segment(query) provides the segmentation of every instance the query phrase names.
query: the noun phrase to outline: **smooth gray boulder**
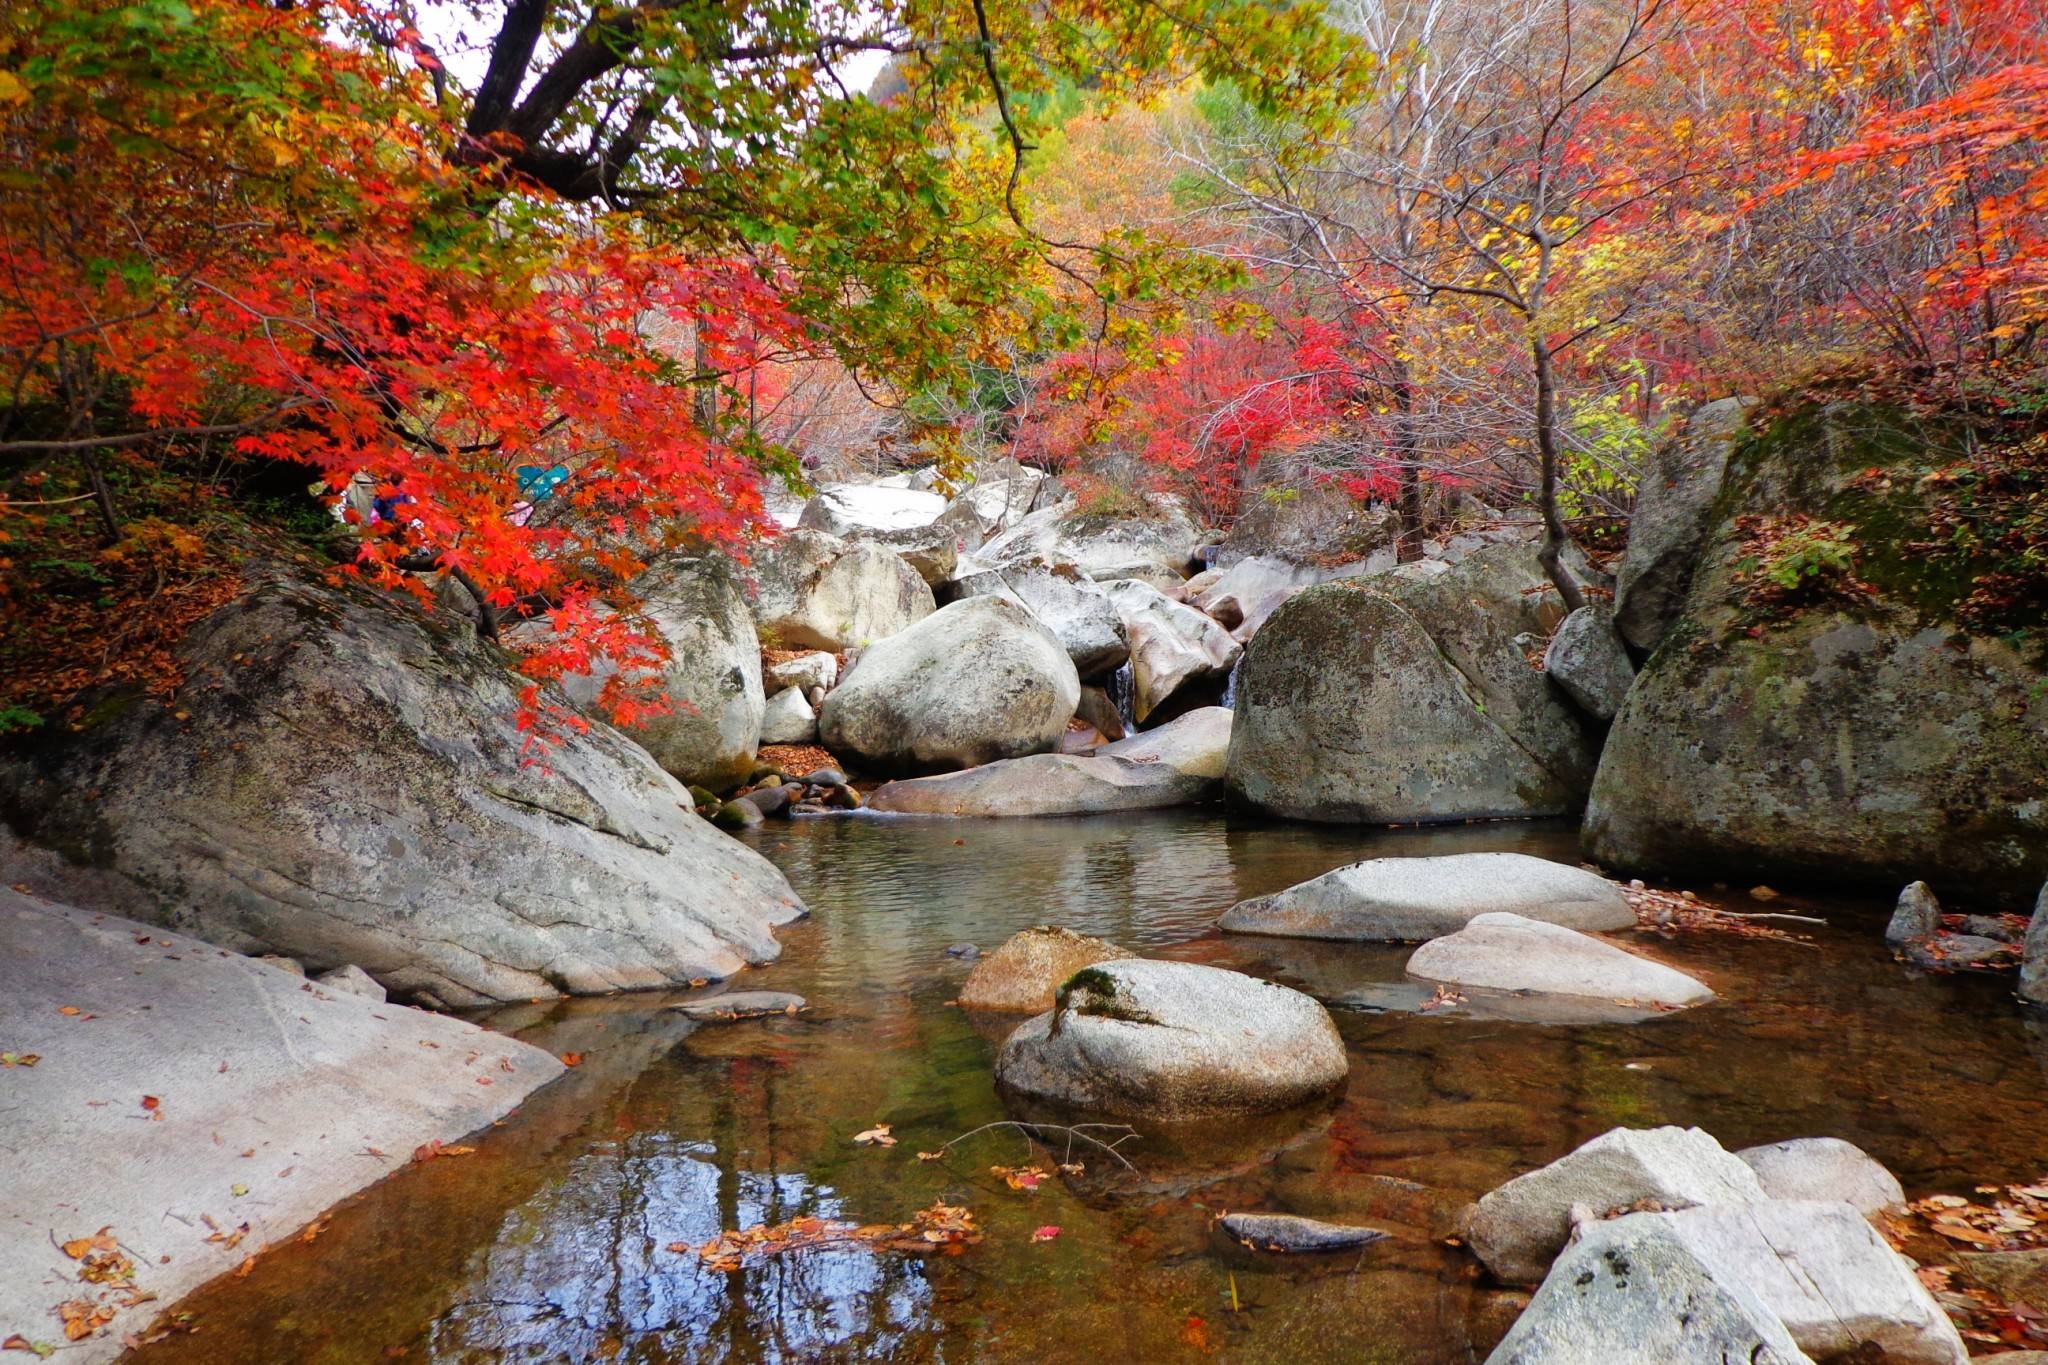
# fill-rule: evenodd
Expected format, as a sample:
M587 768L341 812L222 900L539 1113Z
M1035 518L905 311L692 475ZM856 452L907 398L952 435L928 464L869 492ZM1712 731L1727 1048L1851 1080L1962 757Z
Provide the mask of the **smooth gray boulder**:
M2017 992L2021 999L2036 1004L2048 1004L2048 885L2044 885L2037 898L2023 942L2021 965L2018 978Z
M1219 693L1243 649L1218 623L1188 605L1173 601L1150 584L1133 579L1118 579L1103 585L1122 621L1129 641L1135 719L1141 724L1184 693L1207 683Z
M1852 1143L1831 1136L1788 1140L1739 1150L1734 1155L1754 1170L1765 1193L1774 1200L1835 1201L1849 1204L1868 1216L1905 1203L1903 1187L1891 1172Z
M1510 1180L1482 1197L1468 1214L1465 1229L1468 1245L1498 1278L1510 1284L1532 1284L1541 1280L1573 1231L1575 1209L1597 1218L1645 1200L1670 1208L1758 1203L1767 1197L1754 1171L1700 1129L1669 1126L1652 1129L1613 1129L1543 1167Z
M1253 556L1238 561L1225 569L1212 570L1196 577L1208 579L1198 587L1194 579L1188 580L1186 601L1221 624L1240 642L1249 640L1280 605L1304 589L1331 575L1320 569L1265 556Z
M959 597L996 596L1010 599L1029 610L1062 642L1083 681L1099 678L1119 667L1130 654L1125 622L1105 591L1078 569L1031 556L957 579L956 588Z
M1159 728L1097 749L1092 755L1042 754L995 762L957 772L888 782L869 796L868 808L884 812L972 817L1057 816L1180 806L1208 799L1219 793L1232 713L1223 708L1203 708Z
M1044 471L1009 460L988 461L977 469L974 482L954 499L954 509L964 509L971 517L975 546L1013 527L1040 506L1054 482Z
M1938 899L1924 881L1915 881L1907 886L1900 894L1884 935L1887 944L1897 948L1934 937L1941 929L1941 909Z
M1362 559L1380 550L1391 551L1399 530L1398 516L1388 507L1362 504L1333 483L1306 480L1297 485L1268 487L1247 500L1241 514L1209 556L1212 564L1224 569L1258 556L1307 566Z
M304 579L297 572L260 575L251 590L195 625L177 651L187 685L169 704L145 697L109 697L81 733L53 735L0 762L0 808L20 835L55 849L78 866L31 876L39 889L185 931L235 951L292 955L316 973L353 962L401 997L454 1007L669 985L699 977L721 977L779 953L771 927L801 916L804 907L772 864L692 815L690 794L637 745L603 724L564 730L535 764L516 720L523 680L506 671L502 654L469 633L438 630L400 597L365 587Z
M683 782L722 791L746 779L755 763L765 702L760 662L760 643L741 580L726 560L706 557L663 562L633 584L646 613L670 651L661 677L661 692L670 709L627 727L626 732L648 750L662 767ZM594 698L588 691L596 680L571 676L564 688L586 708Z
M1917 1278L1913 1264L1890 1247L1858 1209L1842 1202L1770 1201L1732 1207L1695 1207L1673 1212L1633 1213L1600 1230L1601 1240L1631 1238L1636 1227L1653 1227L1677 1240L1724 1285L1741 1284L1773 1313L1799 1347L1817 1359L1835 1359L1860 1351L1899 1365L1964 1365L1969 1355L1954 1325Z
M822 743L833 752L877 772L930 772L969 767L1056 748L1080 700L1080 679L1062 643L1022 606L999 597L976 597L955 602L867 649L826 699L818 719Z
M836 653L890 637L937 609L930 586L904 558L882 545L842 539L811 529L790 530L756 547L749 568L753 583L752 602L762 642L785 648L812 648Z
M829 689L836 683L839 670L836 655L821 651L800 654L765 666L763 670L763 689L771 695L784 690L795 689L806 694L813 688Z
M1309 1101L1341 1086L1349 1067L1343 1043L1323 1006L1299 992L1224 969L1189 963L1124 959L1080 970L1060 988L1056 1008L1019 1026L1003 1045L996 1063L996 1081L1011 1092L1088 1111L1166 1121L1276 1111Z
M1232 797L1259 810L1291 818L1348 823L1397 823L1567 814L1579 809L1597 755L1589 721L1529 663L1524 636L1546 637L1561 614L1554 592L1525 544L1490 545L1433 577L1392 574L1330 583L1305 590L1281 606L1248 645L1236 679L1236 712L1227 785Z
M1639 484L1625 551L1617 575L1615 626L1628 643L1644 654L1654 650L1681 611L1710 529L1713 504L1721 488L1732 447L1748 428L1748 413L1755 399L1726 398L1704 404L1690 415L1677 438L1653 450Z
M1570 613L1552 637L1544 655L1544 671L1587 715L1600 722L1610 722L1618 712L1637 673L1613 621L1611 608L1593 602Z
M1742 865L1750 877L1897 888L1917 878L1992 903L2036 894L2048 871L2048 708L2038 704L2048 633L2042 616L1990 607L1927 529L1946 515L1966 436L1939 421L1866 405L1844 404L1792 413L1736 445L1686 606L1645 665L1609 732L1585 813L1583 843L1596 862L1634 874L1684 878ZM1835 547L1838 567L1819 567L1782 597L1766 575L1792 533Z
M1620 887L1595 873L1526 854L1492 852L1429 857L1373 859L1345 866L1273 894L1242 900L1222 917L1219 927L1228 932L1357 941L1422 941L1453 933L1481 914L1502 911L1578 930L1605 931L1633 928L1637 922Z
M1287 1254L1354 1250L1386 1239L1387 1233L1370 1227L1330 1223L1295 1215L1263 1213L1227 1213L1216 1221L1227 1235L1255 1250Z
M1178 582L1184 580L1200 531L1175 499L1148 499L1148 516L1134 517L1118 513L1088 513L1072 500L1037 509L976 552L983 562L996 565L1023 558L1041 558L1050 562L1072 564L1097 581L1125 578Z
M384 987L360 968L351 963L323 973L314 978L315 984L329 991L353 995L379 1003L385 1002L388 996Z
M1660 1008L1683 1008L1713 1000L1713 991L1689 975L1572 929L1511 914L1490 913L1477 916L1456 932L1421 945L1410 958L1405 971L1410 979L1468 990L1484 990L1606 1001Z
M1038 926L1013 935L993 951L980 957L962 987L958 998L961 1008L1006 1013L1036 1014L1055 1008L1058 989L1079 970L1104 962L1129 958L1128 952L1116 944L1056 926Z
M1528 1305L1487 1360L1487 1365L1747 1365L1814 1365L1766 1305L1741 1282L1721 1279L1669 1231L1618 1220L1615 1229L1586 1237L1563 1252Z
M57 1304L77 1299L113 1310L111 1322L60 1353L68 1362L105 1362L122 1354L122 1335L139 1331L188 1292L296 1234L321 1212L406 1165L416 1147L453 1142L496 1121L564 1069L549 1053L462 1021L330 990L178 933L0 890L0 1037L12 1053L37 1055L36 1065L7 1068L0 1103L0 1149L9 1154L0 1192L0 1335L64 1344ZM132 1262L132 1284L151 1299L125 1309L116 1287L80 1282L81 1263L59 1247L103 1230Z
M758 735L762 744L809 744L817 737L817 717L801 690L792 686L767 699Z

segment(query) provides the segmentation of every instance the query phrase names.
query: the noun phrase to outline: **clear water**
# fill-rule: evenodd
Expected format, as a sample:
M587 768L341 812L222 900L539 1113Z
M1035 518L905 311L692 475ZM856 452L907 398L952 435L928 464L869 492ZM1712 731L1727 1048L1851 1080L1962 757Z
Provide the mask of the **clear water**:
M1353 1071L1342 1099L1309 1113L1146 1141L1128 1150L1140 1175L1111 1178L1107 1162L1022 1195L987 1171L1028 1155L1012 1133L981 1137L944 1163L920 1164L913 1154L1006 1114L989 1078L999 1029L949 1005L969 966L944 951L1052 921L1152 954L1230 964L1334 997L1398 979L1407 950L1222 938L1211 927L1226 906L1362 857L1506 848L1570 858L1573 836L1560 826L1496 824L1417 832L1274 827L1197 811L1072 821L811 820L765 827L754 842L786 870L816 915L787 933L784 960L735 984L803 992L815 1007L806 1017L696 1027L662 1011L675 996L635 996L498 1011L487 1024L586 1060L481 1141L477 1155L408 1168L343 1207L317 1240L267 1253L246 1278L223 1280L185 1302L200 1330L136 1352L140 1362L796 1361L1481 1360L1520 1306L1439 1239L1468 1198L1615 1125L1699 1124L1731 1147L1799 1135L1842 1135L1888 1162L1914 1194L2038 1176L2048 1161L2047 1053L1998 979L1920 977L1890 961L1879 940L1887 907L1871 901L1799 901L1833 920L1814 947L1706 936L1645 943L1723 992L1714 1006L1641 1024L1570 1027L1403 1013L1340 1013ZM961 1255L918 1260L842 1248L719 1273L665 1247L805 1214L897 1223L941 1195L972 1208L988 1235ZM1375 1223L1396 1235L1361 1252L1306 1261L1257 1258L1212 1233L1210 1217L1227 1209L1272 1209ZM878 1121L895 1125L896 1148L853 1147L850 1136Z

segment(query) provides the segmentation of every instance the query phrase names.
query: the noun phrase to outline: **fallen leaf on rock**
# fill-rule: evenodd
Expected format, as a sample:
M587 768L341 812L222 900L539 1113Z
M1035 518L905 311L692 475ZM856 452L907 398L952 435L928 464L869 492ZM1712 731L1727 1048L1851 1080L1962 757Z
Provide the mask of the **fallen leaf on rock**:
M0 1067L18 1067L33 1068L40 1060L40 1055L31 1053L23 1054L11 1052L0 1053Z
M242 1197L247 1195L249 1191L249 1186L244 1183L236 1183L231 1188L231 1195L234 1197Z
M253 1270L257 1259L252 1255L243 1260L233 1273L236 1278L244 1278Z
M77 1342L90 1337L113 1319L113 1308L83 1299L74 1299L58 1305L56 1310L62 1322L67 1340Z
M227 1249L234 1249L249 1233L250 1225L245 1222L232 1230L217 1230L203 1240L207 1242L220 1244ZM212 1220L207 1219L209 1226Z
M0 1342L0 1350L19 1351L29 1352L41 1358L46 1358L53 1354L56 1348L48 1343L33 1342L19 1334L14 1334Z
M89 1237L73 1239L62 1244L61 1249L66 1256L75 1260L81 1260L94 1251L107 1252L118 1249L118 1241L112 1234L112 1226L105 1226Z
M1045 1242L1056 1239L1061 1233L1062 1229L1055 1225L1045 1225L1036 1229L1033 1233L1031 1239L1032 1243Z
M891 1124L879 1124L856 1135L851 1140L856 1145L894 1146L897 1141L891 1134Z
M415 1148L411 1160L416 1163L423 1163L441 1157L456 1157L472 1154L476 1150L473 1146L459 1145L445 1145L438 1139L434 1139Z
M163 1116L161 1112L161 1102L158 1097L151 1095L143 1095L140 1102L142 1108L150 1114L152 1121L161 1121Z
M81 1012L78 1007L70 1006L59 1007L57 1012L61 1015L68 1016L78 1016Z
M565 1067L574 1067L580 1065L583 1060L583 1055L579 1052L570 1051L559 1055L559 1059Z

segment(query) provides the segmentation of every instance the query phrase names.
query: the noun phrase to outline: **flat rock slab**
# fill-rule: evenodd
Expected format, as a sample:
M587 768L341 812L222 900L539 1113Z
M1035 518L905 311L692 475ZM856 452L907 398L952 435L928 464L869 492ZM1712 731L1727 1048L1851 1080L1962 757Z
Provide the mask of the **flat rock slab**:
M1681 1008L1711 1001L1713 991L1684 973L1576 931L1510 914L1479 915L1459 932L1424 944L1411 956L1406 969L1411 979L1466 990L1487 990L1597 999L1636 1005Z
M1580 868L1516 853L1474 853L1434 857L1372 859L1340 868L1277 893L1241 902L1224 915L1220 927L1229 932L1356 941L1422 941L1453 933L1483 914L1502 912L1578 930L1601 931L1631 928L1637 923L1621 889L1603 877Z
M683 1002L670 1007L673 1011L695 1020L710 1022L722 1022L782 1015L791 1016L808 1010L806 999L798 994L770 991L733 991L711 997Z
M1250 1213L1225 1214L1217 1222L1228 1235L1256 1250L1280 1253L1309 1253L1348 1250L1366 1246L1386 1238L1389 1234L1374 1228L1329 1223L1295 1215Z
M296 1232L328 1207L406 1165L416 1147L452 1142L500 1118L564 1069L549 1053L458 1020L334 991L178 933L0 890L0 1047L40 1060L0 1072L0 1150L8 1154L0 1188L0 1338L18 1333L32 1342L63 1342L57 1304L79 1298L111 1306L118 1294L78 1280L79 1266L58 1245L107 1229L134 1263L133 1284L156 1300L126 1311L61 1357L76 1364L110 1360L121 1354L120 1335L138 1330L183 1295Z

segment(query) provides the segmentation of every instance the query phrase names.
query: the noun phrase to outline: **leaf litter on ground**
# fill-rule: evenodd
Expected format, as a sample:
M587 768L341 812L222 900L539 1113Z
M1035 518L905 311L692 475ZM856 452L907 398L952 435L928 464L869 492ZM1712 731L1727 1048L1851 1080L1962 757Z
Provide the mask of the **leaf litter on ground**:
M940 1200L915 1214L910 1223L862 1225L807 1216L776 1224L720 1233L718 1237L694 1247L684 1241L668 1244L670 1253L695 1253L706 1270L735 1271L750 1261L814 1250L856 1247L914 1255L960 1255L965 1246L981 1241L982 1233L968 1209Z
M1893 1246L1919 1263L1917 1277L1956 1322L1964 1338L1976 1345L2019 1350L2048 1349L2048 1306L2006 1301L1980 1284L1969 1283L1959 1256L1983 1252L2020 1252L2048 1250L2048 1178L2030 1184L1977 1186L1975 1193L1990 1197L1983 1204L1952 1194L1935 1194L1884 1214L1881 1228Z

